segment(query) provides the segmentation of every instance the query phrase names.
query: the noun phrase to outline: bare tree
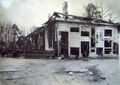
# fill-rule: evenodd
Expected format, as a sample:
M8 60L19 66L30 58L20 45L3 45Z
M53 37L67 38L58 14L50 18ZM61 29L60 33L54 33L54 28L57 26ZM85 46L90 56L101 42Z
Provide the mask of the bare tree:
M98 0L95 4L91 3L88 4L85 8L85 16L91 18L103 19L107 20L111 22L115 21L119 16L118 15L116 16L112 9L112 6L109 5L107 6L106 7L103 0L99 1Z
M86 17L93 18L103 19L102 18L102 14L100 10L99 11L99 7L98 7L92 3L89 3L85 8L85 13L86 11L85 15L86 13Z
M20 31L16 24L12 24L9 22L0 22L0 40L6 43L6 46L9 47L11 42L15 42L19 36L19 33Z

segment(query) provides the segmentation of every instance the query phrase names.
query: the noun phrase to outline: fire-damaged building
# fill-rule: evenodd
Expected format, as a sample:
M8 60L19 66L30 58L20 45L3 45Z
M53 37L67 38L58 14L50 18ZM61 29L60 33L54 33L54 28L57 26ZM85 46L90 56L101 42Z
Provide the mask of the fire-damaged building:
M26 41L27 48L26 54L27 52L31 53L36 54L43 56L47 55L48 56L58 56L58 57L62 55L66 57L73 57L76 55L80 56L78 57L83 57L82 53L83 54L85 51L88 55L88 57L92 57L96 58L97 56L112 57L118 57L119 37L117 24L103 20L99 19L92 18L82 17L55 12L49 19L46 23L44 23L42 27L37 28L34 32L30 33L27 37L27 43Z

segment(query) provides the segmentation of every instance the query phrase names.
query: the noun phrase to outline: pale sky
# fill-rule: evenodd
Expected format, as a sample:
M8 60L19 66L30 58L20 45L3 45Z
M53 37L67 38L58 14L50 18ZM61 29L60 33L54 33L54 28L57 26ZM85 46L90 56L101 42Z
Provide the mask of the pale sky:
M17 23L16 24L25 28L25 30L29 31L31 26L41 26L41 24L45 22L46 21L47 21L49 13L50 14L52 15L54 11L58 12L62 12L62 10L63 4L65 0L5 0L0 0L0 21L2 22L6 21L7 22ZM119 3L120 5L120 0L67 0L65 1L68 1L68 6L69 14L75 15L82 16L84 12L84 8L88 3L92 2L98 4L102 3L104 7L105 11L109 6L110 8L114 14L114 16L117 16L117 21L119 21L120 23L120 13L119 11L120 7Z

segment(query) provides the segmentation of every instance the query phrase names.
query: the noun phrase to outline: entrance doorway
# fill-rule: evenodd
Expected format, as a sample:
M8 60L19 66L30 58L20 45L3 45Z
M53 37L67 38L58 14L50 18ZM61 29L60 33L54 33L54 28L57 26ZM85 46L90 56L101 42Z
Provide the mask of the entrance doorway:
M68 32L60 32L61 36L61 40L60 44L61 50L61 55L64 55L66 58L68 55Z
M97 48L97 52L96 52L98 56L103 56L103 48L99 47Z
M88 57L89 55L89 42L85 41L82 41L81 44L81 53L83 57Z

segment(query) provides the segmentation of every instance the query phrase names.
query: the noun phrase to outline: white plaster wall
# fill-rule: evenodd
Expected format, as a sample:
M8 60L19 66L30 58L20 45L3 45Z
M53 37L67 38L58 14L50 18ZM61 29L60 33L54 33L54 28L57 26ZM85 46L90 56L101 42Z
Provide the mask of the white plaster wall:
M117 43L119 43L119 36L117 28L112 28L114 29L113 32L113 41Z
M70 47L80 47L80 33L78 32L79 33L75 32L71 32L70 35L69 43Z
M90 37L80 37L80 41L90 41Z
M117 54L113 54L113 44L114 42L118 43L118 32L117 28L108 26L100 26L102 27L97 27L96 30L96 35L98 34L98 40L96 36L96 42L97 41L99 43L96 43L96 47L102 47L103 49L103 55L106 56L114 56ZM112 48L111 53L112 54L105 54L104 51L105 47L104 46L104 40L111 40L112 41L112 45L111 50ZM111 29L112 31L112 37L110 36L111 37L107 36L104 36L105 29ZM102 36L100 36L101 33Z
M101 27L96 27L95 30L96 36L95 34L96 40L96 47L104 47L104 31L105 27L103 26ZM98 39L97 37L98 34Z
M81 55L81 47L80 49L81 45L81 41L89 41L89 47L90 46L91 46L90 43L91 45L90 38L92 36L86 37L81 36L80 32L81 34L81 29L84 29L81 27L85 25L72 23L67 23L67 24L63 22L58 22L56 26L57 26L57 35L59 38L59 32L61 31L68 32L69 36L68 34L68 43L69 49L68 47L69 51L69 52L68 52L71 57L70 53L70 47L78 47L79 49L80 57ZM103 53L104 51L104 42L105 38L113 40L114 42L118 42L118 32L116 28L115 27L103 26L96 26L95 29L95 35L96 41L94 41L99 43L96 43L96 49L98 47L102 47L103 49ZM105 37L104 34L104 30L107 29L112 29L113 34L112 32L112 38L108 37ZM70 27L79 27L79 32L70 32ZM91 27L89 26L88 25L87 29L90 33L91 31ZM91 54L93 55L91 56L96 56L96 52L95 52ZM96 38L96 36L98 33L98 38ZM91 47L90 47L90 51L91 51ZM91 33L89 34L91 35Z
M58 57L60 55L60 52L59 51L60 51L60 45L59 45L59 41L61 37L61 35L58 33L62 31L62 32L69 32L68 26L69 26L68 24L65 24L61 22L58 22L56 23L56 29L57 29L57 40L58 40L58 42L57 42L57 47L58 47ZM70 36L68 35L68 36ZM68 33L69 34L69 33ZM69 39L68 40L69 40Z
M107 39L111 40L115 42L118 42L118 32L116 28L114 27L104 26L100 26L102 27L96 27L95 31L96 29L96 35L97 37L98 34L98 38L96 37L96 42L97 41L99 42L97 43L96 43L96 47L104 47L104 40ZM104 36L105 29L111 29L112 31L112 37L108 37Z
M91 29L91 27L90 26L82 25L81 23L80 27L81 29L80 30L80 34L82 30L90 31L89 32L89 36L81 36L81 33L80 36L80 42L83 41L90 41ZM81 46L81 45L80 44L80 46Z
M70 25L65 23L59 22L57 24L57 29L58 35L60 31L70 32L69 31L69 29Z
M59 33L60 31L64 32L68 32L68 52L69 56L71 56L70 53L70 47L76 47L80 48L80 31L78 32L70 32L70 27L79 27L80 30L80 25L79 24L71 23L67 23L67 24L63 22L58 22L57 25L58 29L57 27L57 32L58 38L60 36ZM59 47L59 46L58 45L58 47Z
M88 36L89 37L81 36L81 29L84 29L90 32L89 33L90 35L91 27L89 26L84 27L86 28L81 28L85 26L85 25L73 23L67 23L67 24L63 22L58 22L56 26L59 28L57 28L57 32L58 38L60 36L59 33L61 31L68 32L69 36L68 34L68 44L69 48L68 49L69 51L68 52L71 57L72 55L70 53L70 49L71 47L75 47L79 48L79 53L81 57L81 41L89 41L89 47L90 45L90 37ZM79 27L79 32L70 32L70 27Z
M53 50L52 46L51 49L48 44L48 42L47 31L45 29L45 50Z

